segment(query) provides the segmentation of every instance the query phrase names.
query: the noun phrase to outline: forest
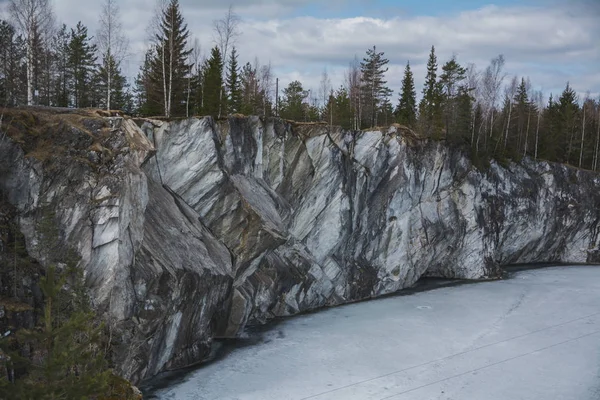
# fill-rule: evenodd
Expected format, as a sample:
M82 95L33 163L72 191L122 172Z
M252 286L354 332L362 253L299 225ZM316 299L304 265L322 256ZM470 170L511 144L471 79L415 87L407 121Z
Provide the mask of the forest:
M214 21L214 46L208 55L201 54L199 44L188 28L178 0L162 1L150 23L146 56L135 79L129 83L120 70L129 53L116 0L105 0L96 33L92 34L82 22L71 28L54 20L50 0L11 0L9 7L10 20L0 20L0 105L7 107L30 105L57 107L90 107L120 110L129 115L141 116L186 117L198 115L222 118L232 114L275 116L295 121L324 123L356 130L399 124L412 130L423 138L452 141L468 148L477 159L519 160L524 157L560 162L587 169L599 171L600 129L600 99L580 98L567 81L561 94L546 94L536 90L527 76L507 76L503 54L496 56L483 68L455 58L438 62L434 45L430 51L425 82L418 100L411 64L407 62L400 88L389 88L386 81L389 59L375 46L367 49L362 59L355 56L349 63L343 84L336 88L332 87L327 72L323 72L318 90L306 89L302 82L294 81L281 89L270 64L262 64L257 60L241 63L235 45L240 33L240 18L231 7L222 19Z

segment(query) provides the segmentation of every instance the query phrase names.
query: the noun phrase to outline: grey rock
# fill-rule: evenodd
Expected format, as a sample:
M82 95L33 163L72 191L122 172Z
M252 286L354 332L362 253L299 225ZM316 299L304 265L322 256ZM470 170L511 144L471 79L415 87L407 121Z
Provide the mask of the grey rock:
M21 212L20 225L30 253L44 265L51 261L40 242L39 220L46 206L54 210L63 247L77 250L96 309L103 314L111 327L115 346L115 361L120 373L134 382L203 360L209 353L213 337L237 337L246 326L323 307L384 295L410 286L423 276L471 279L498 278L503 264L538 262L599 262L600 176L591 172L529 159L505 167L493 162L486 172L474 168L464 152L440 142L414 141L395 131L348 132L319 125L291 125L278 119L232 118L218 123L207 117L168 122L147 120L105 119L112 132L104 141L102 153L76 148L93 167L69 156L53 161L63 166L59 174L52 173L52 162L43 163L25 155L21 147L6 138L0 141L0 169L9 172L0 176L0 188Z

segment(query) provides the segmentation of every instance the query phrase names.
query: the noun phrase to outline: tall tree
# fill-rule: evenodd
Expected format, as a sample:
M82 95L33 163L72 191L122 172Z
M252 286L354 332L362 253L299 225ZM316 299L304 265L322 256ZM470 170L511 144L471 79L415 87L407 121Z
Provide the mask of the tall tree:
M171 0L167 6L162 10L158 31L155 36L156 46L156 53L151 65L150 79L151 83L149 98L160 105L166 117L185 115L187 108L185 104L186 98L185 88L187 75L190 73L191 67L187 62L191 50L187 48L187 40L189 36L189 32L181 14L178 0Z
M319 95L323 109L325 109L328 103L331 92L332 91L330 78L326 68L322 71L319 87Z
M52 105L60 107L68 107L69 103L70 81L71 81L69 65L69 51L70 35L66 25L64 23L56 32L53 38L52 43L55 59L55 69L53 97Z
M562 162L571 163L571 156L575 147L574 141L577 116L579 112L578 98L577 94L570 85L568 82L558 101L559 120L557 125L559 130L558 134L560 135L561 139L559 142L566 151L562 158Z
M115 59L111 55L104 58L103 63L99 66L97 80L99 88L103 94L100 106L109 110L111 109L124 110L128 109L130 100L128 90L127 92L128 84L126 78L122 75ZM111 102L109 106L109 101Z
M238 62L238 57L236 48L233 45L232 49L227 67L227 72L226 83L228 94L227 102L228 104L228 111L231 113L237 113L241 112L242 102L242 92Z
M304 102L308 95L308 91L304 90L301 82L296 80L291 82L283 91L283 96L281 110L280 114L282 118L298 121L303 121L306 117L306 105Z
M123 34L118 5L116 0L105 0L102 9L99 22L99 29L96 37L98 49L101 55L101 62L105 70L102 75L105 77L104 85L106 94L104 103L107 110L111 110L111 103L113 91L113 80L120 78L120 65L126 55L128 44L127 38Z
M15 106L22 103L26 87L26 82L22 80L21 63L25 56L26 52L25 44L20 36L17 36L14 28L6 21L0 19L0 105L7 106Z
M412 128L415 128L417 111L416 108L416 94L413 74L410 67L410 62L407 62L404 73L399 101L396 111L397 122Z
M457 133L458 106L457 102L458 94L463 82L466 78L466 69L459 64L456 60L456 57L453 56L450 60L445 63L442 68L442 73L440 76L439 83L441 86L441 102L443 110L444 120L445 124L446 136ZM458 132L463 134L466 132Z
M441 101L442 94L440 85L437 79L437 57L435 53L435 47L432 45L427 65L427 73L423 90L423 96L419 105L419 114L423 135L437 137L439 133L442 124Z
M204 86L203 95L203 102L202 113L216 118L220 117L221 107L221 103L223 88L223 62L219 48L216 45L211 51L211 56L207 61L205 68L203 86Z
M234 46L237 39L241 34L239 27L241 20L239 16L235 13L232 5L230 5L227 12L224 17L213 22L213 29L215 37L214 39L218 47L223 60L228 59L230 46Z
M384 58L384 52L377 52L376 45L372 49L367 49L366 56L360 64L361 70L363 100L366 122L368 126L373 127L377 125L377 116L385 99L389 97L392 91L386 85L385 74L388 70L387 64L389 63L389 60Z
M80 21L75 29L71 29L70 40L68 50L68 64L71 80L72 105L77 108L84 107L88 107L92 105L92 81L95 74L96 60L95 54L97 50L95 44L92 44L92 38L88 36L88 29Z
M43 32L49 31L53 21L53 15L49 0L10 0L9 4L9 8L12 18L15 22L25 40L26 50L26 65L27 87L27 105L34 105L34 96L35 92L34 81L34 71L36 59L35 54L36 40L36 36Z
M352 129L356 130L360 129L362 117L362 95L361 86L362 76L359 62L356 56L353 61L349 65L345 75L345 83L351 106L353 123L352 124Z

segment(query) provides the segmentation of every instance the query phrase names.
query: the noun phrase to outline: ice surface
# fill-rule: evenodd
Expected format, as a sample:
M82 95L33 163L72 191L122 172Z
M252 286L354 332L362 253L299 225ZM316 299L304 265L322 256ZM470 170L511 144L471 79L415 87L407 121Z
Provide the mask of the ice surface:
M154 394L158 399L295 400L421 400L426 399L449 400L526 400L600 400L600 267L572 266L517 272L512 279L436 289L407 296L399 296L344 306L290 319L274 327L266 334L261 344L236 349L223 359L190 373L184 380Z

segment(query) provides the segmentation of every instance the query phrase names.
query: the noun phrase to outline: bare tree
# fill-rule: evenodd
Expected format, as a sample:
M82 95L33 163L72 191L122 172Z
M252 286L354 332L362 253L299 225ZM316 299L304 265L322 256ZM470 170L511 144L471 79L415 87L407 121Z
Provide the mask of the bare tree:
M9 5L9 11L18 28L25 39L26 47L26 65L27 87L27 105L33 105L34 101L34 70L35 56L34 51L35 41L37 33L50 31L53 21L53 12L50 4L50 0L10 0Z
M260 92L263 93L263 116L266 116L267 112L267 103L269 103L271 99L273 88L273 75L272 71L271 62L269 64L261 66L259 71L260 75L259 80L260 88ZM256 60L256 61L258 65L258 60Z
M214 40L218 46L223 60L227 60L230 45L234 45L237 39L241 34L239 27L241 20L239 16L234 12L232 4L230 5L227 12L223 18L213 22L213 29L215 36Z
M471 145L473 145L475 136L476 115L475 110L479 103L479 93L480 89L479 85L480 77L480 73L478 72L474 63L470 63L467 67L466 72L466 81L468 89L474 93L475 100L473 103L472 115L471 128Z
M543 93L541 90L535 93L535 100L537 107L538 114L537 118L536 133L535 146L534 157L537 161L538 154L539 138L539 132L541 115L543 108Z
M186 113L186 117L190 117L190 101L191 93L192 89L191 84L194 77L198 77L201 69L200 61L201 57L201 47L199 39L195 36L192 47L192 50L188 56L188 62L191 66L191 71L188 77L187 82L187 90Z
M485 71L484 78L485 91L487 99L488 112L490 120L490 129L489 136L491 137L493 132L494 118L494 112L502 84L506 74L501 73L505 63L504 57L501 53L498 57L492 59L490 64Z
M361 113L361 81L362 79L360 67L360 62L356 56L355 59L351 62L345 75L345 82L349 94L353 116L353 120L352 129L356 130L360 129Z
M321 79L319 87L319 97L320 97L322 101L322 105L323 109L325 109L327 105L329 93L331 88L331 82L326 68L325 67L321 75Z
M524 149L523 156L526 156L528 149L529 134L531 117L531 112L533 101L535 94L533 93L530 78L528 77L526 81L526 88L528 101L527 108L527 120L525 138L524 145Z
M513 76L513 77L509 85L505 89L505 95L508 100L508 117L507 121L505 134L504 139L504 149L506 149L508 141L509 130L511 119L513 104L514 99L518 84L517 81L517 76Z
M597 132L595 150L594 155L593 170L597 170L598 168L599 161L600 139L600 100L599 98L598 104L597 119L596 124L597 122Z
M589 92L588 92L583 102L582 113L582 132L580 148L579 167L580 168L582 167L583 159L583 153L585 137L586 112L588 107L587 107L590 100L589 96Z
M107 110L111 110L112 77L114 73L113 67L117 69L126 56L128 48L128 41L123 32L119 14L119 7L116 0L105 0L100 17L99 23L99 27L96 38L98 47L107 70L107 85L106 102Z

